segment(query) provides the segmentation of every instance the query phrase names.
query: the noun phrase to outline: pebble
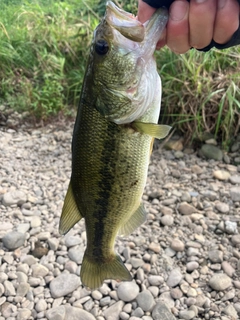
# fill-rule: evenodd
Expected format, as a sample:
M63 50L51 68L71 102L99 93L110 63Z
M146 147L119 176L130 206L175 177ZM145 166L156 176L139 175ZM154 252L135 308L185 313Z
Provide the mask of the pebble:
M152 295L149 290L144 290L137 295L136 300L138 304L139 307L144 311L150 311L155 303Z
M209 159L213 159L219 161L221 161L223 157L223 152L217 147L213 145L204 144L203 146L202 144L201 151L200 149L202 155L206 158Z
M80 280L79 276L73 274L63 273L57 277L53 279L50 283L50 291L53 298L58 298L66 295L70 293L71 293L78 288L80 284Z
M16 205L20 206L26 202L27 200L27 198L25 192L21 190L13 190L15 191L8 192L3 195L2 201L3 205L7 207L8 206Z
M137 296L139 292L139 286L134 282L123 282L118 286L117 291L118 298L125 302L128 302L134 300Z
M222 291L230 287L232 284L231 278L226 275L227 274L221 273L216 273L210 278L209 283L209 284L214 290L218 291Z
M113 304L103 312L106 319L107 320L118 320L119 318L119 316L123 308L124 304L124 302L123 301L119 301Z
M167 214L165 215L162 217L161 217L160 221L162 225L167 226L172 226L174 222L174 219L171 215Z
M178 208L179 212L184 215L191 215L193 213L197 212L197 209L191 205L186 202L182 202L182 204L181 202Z
M235 186L237 187L233 187L230 189L230 193L231 199L235 202L239 202L240 200L240 186Z
M9 250L14 250L20 247L24 244L25 240L25 234L22 233L17 231L12 231L8 233L2 238L3 245Z
M153 320L176 320L176 318L174 316L166 306L164 303L160 302L158 302L155 306L152 312L152 316Z
M180 318L184 319L185 320L190 320L194 318L195 316L195 312L192 310L181 310L179 313Z
M216 170L213 172L213 176L217 179L222 181L227 180L230 178L230 173L228 171L222 170Z
M184 243L181 240L177 239L173 239L170 245L171 249L176 250L174 251L180 252L184 251L185 247Z
M171 287L174 287L179 284L183 277L182 273L181 273L180 269L176 268L177 269L173 269L170 273L167 280L167 285Z

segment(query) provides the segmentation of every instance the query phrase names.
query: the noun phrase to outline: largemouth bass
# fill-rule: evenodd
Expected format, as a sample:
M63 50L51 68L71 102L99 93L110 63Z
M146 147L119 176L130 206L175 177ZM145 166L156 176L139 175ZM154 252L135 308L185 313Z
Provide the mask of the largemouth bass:
M117 234L128 235L145 221L146 213L141 201L147 177L148 166L154 137L163 138L168 134L171 127L157 124L160 110L161 90L161 84L153 54L157 42L166 24L168 18L167 13L164 9L159 9L146 24L142 24L132 15L120 9L109 1L106 6L106 15L95 30L81 95L72 141L72 173L61 216L59 229L61 234L66 234L83 216L85 220L87 239L87 247L83 258L80 275L83 284L92 289L99 287L105 279L131 280L131 275L118 255L114 251L114 242Z

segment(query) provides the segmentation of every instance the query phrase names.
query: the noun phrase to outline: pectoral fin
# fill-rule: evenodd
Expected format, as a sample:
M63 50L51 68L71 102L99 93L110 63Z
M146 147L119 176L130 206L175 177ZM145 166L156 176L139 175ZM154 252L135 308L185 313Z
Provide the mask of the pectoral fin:
M121 226L118 233L122 236L126 236L130 234L143 223L146 221L146 216L147 214L145 209L142 203L141 203L137 210L136 210L130 218L125 224Z
M132 125L133 128L137 131L144 134L147 134L153 137L158 139L162 139L166 137L171 129L171 127L167 125L162 125L151 123L137 122L133 122Z
M79 211L73 195L71 182L70 182L65 199L64 203L60 220L59 229L59 233L62 234L66 234L82 217L82 216Z

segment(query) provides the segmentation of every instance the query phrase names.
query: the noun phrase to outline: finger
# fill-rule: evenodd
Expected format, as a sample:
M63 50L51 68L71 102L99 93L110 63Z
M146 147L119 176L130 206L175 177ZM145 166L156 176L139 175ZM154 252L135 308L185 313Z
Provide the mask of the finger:
M214 41L220 44L223 44L229 41L236 30L238 29L239 25L239 5L237 1L235 0L218 0L218 7L215 21L213 37Z
M191 0L190 3L189 16L190 38L190 46L199 49L206 47L211 41L213 37L214 25L215 18L216 12L216 0Z
M186 0L177 0L172 3L170 8L169 15L169 20L167 26L167 44L170 49L176 53L184 53L190 49L189 40L189 26L188 22L189 4Z
M141 0L139 0L138 8L138 12L137 17L139 21L143 23L147 21L153 14L156 10L156 9L150 6L146 3Z
M156 46L156 50L158 50L166 45L166 28L165 28L160 37L159 41L158 41Z

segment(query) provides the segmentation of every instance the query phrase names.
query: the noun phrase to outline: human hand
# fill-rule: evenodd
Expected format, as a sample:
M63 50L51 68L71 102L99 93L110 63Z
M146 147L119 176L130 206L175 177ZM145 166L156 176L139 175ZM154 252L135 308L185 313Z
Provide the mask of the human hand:
M174 53L185 53L192 47L197 49L201 49L209 45L212 40L219 44L223 44L229 41L234 33L239 27L239 16L240 10L238 0L190 0L190 4L187 0L175 0L171 5L169 9L169 18L168 23L157 45L157 50L165 45L167 45ZM138 13L138 18L142 23L148 20L157 9L151 7L142 0L139 0ZM159 8L161 4L161 0L159 0Z

